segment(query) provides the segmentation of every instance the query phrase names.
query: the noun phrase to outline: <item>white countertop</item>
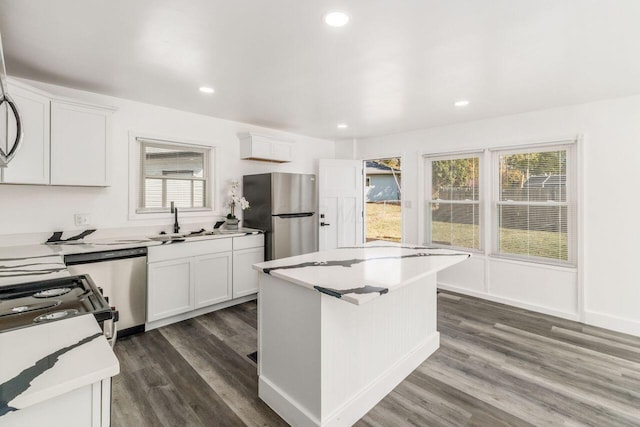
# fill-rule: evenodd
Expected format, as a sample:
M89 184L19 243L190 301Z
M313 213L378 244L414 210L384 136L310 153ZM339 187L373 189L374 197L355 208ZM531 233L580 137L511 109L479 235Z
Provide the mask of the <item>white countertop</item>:
M8 254L9 251L0 251L3 252L0 256L0 286L64 277L69 275L62 255L48 255L20 256Z
M184 239L161 241L152 239L148 236L140 237L128 237L104 239L92 239L88 236L82 240L56 244L40 244L0 247L0 286L10 285L61 277L69 275L63 260L64 255L96 252L184 243L214 239L229 238L262 233L262 231L248 228L241 228L237 230L215 230L215 234L191 237Z
M288 281L341 299L347 302L358 305L407 285L427 275L432 274L470 258L470 253L437 248L432 248L388 242L376 241L354 247L340 248L255 264L254 269Z
M0 424L2 424L2 416L9 416L12 411L22 409L76 389L119 374L119 362L91 313L67 319L0 333Z
M4 414L8 414L15 409L21 409L84 386L118 374L120 364L101 331L93 315L87 314L71 318L0 333L0 425ZM92 239L89 235L82 240L56 244L38 244L0 247L0 286L4 286L56 278L70 275L64 263L64 255L186 243L204 240L238 237L262 233L260 230L241 228L237 231L223 230L210 235L197 236L179 240L160 241L145 237L132 237L101 239ZM60 236L63 240L74 235L69 236Z

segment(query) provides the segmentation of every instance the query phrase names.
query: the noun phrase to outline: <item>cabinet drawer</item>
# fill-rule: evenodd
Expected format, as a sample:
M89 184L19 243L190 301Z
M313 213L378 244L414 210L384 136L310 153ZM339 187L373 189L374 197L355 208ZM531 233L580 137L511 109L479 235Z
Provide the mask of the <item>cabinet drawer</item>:
M151 263L161 261L214 253L232 251L232 238L225 238L223 239L218 239L193 242L184 242L174 243L163 246L154 246L148 248L148 262Z
M264 234L256 234L258 235L253 235L238 237L233 238L233 250L239 250L258 247L264 247Z

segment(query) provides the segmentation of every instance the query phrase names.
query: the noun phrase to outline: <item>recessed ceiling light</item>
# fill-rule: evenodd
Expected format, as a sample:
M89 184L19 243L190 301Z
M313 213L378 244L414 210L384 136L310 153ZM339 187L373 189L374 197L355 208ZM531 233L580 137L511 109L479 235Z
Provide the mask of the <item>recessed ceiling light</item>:
M469 105L469 101L467 100L459 100L455 102L454 101L454 106L459 107L464 107Z
M211 94L215 92L213 88L204 86L203 86L199 88L199 92L200 91L207 94Z
M324 20L327 25L334 27L341 27L347 24L350 19L349 15L345 12L337 10L328 12L324 16Z
M337 128L340 129L344 129L348 128L348 125L345 123L341 123L337 125Z

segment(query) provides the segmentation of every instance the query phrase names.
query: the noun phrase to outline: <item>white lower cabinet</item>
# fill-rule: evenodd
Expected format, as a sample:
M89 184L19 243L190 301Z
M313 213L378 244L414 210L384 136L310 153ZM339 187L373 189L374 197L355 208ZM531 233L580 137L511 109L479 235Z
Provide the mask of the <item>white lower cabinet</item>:
M187 318L192 315L203 314L203 309L222 303L254 294L258 292L258 276L251 265L264 260L264 235L250 235L238 237L179 243L163 246L156 246L148 248L147 329Z
M82 427L109 427L111 423L111 378L88 385L17 411L7 413L0 418L0 427L49 426Z
M195 309L200 308L232 299L232 252L227 252L196 257L192 262L194 267L195 285Z
M240 250L233 252L233 298L237 298L243 296L253 294L258 292L258 272L253 269L252 264L264 262L264 247L253 248Z
M150 322L186 312L192 310L194 306L194 296L192 275L193 269L192 262L188 257L175 260L167 261L162 261L148 264L148 292L147 321Z

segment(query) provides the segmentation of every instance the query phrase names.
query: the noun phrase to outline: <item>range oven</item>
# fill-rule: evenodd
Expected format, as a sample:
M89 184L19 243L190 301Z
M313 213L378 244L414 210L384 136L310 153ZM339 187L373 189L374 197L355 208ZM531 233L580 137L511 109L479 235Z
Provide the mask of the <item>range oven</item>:
M118 312L110 306L100 290L88 275L73 276L0 287L0 332L37 325L41 323L56 321L75 316L90 314L94 316L111 345L115 344L117 333L116 323L118 319Z

